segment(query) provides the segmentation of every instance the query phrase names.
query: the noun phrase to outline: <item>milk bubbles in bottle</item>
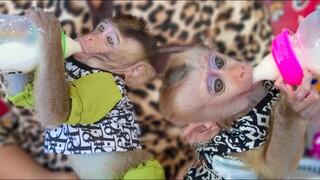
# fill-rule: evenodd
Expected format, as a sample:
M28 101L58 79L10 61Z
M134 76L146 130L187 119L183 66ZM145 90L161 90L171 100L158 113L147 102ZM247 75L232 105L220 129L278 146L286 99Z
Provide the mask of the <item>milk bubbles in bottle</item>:
M7 15L0 15L0 74L9 74L26 73L30 72L36 68L38 64L42 57L41 43L40 38L40 33L46 33L42 30L33 23L32 20L27 17L23 16ZM62 30L61 39L64 58L65 58L77 52L82 52L80 44L64 34Z

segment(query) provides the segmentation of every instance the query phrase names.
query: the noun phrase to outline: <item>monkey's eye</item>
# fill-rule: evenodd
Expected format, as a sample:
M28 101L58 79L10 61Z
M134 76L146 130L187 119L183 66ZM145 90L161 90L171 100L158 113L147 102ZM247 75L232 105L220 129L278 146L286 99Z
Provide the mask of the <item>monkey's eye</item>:
M216 79L214 82L213 87L214 85L214 91L217 93L223 92L221 91L225 88L224 87L223 83L221 79Z
M107 34L105 38L105 43L109 46L110 46L114 47L119 45L120 41L118 36L115 32L111 32Z
M217 56L216 56L215 60L215 64L218 69L221 69L224 65L224 60L221 58Z
M216 77L210 76L208 80L208 85L209 93L212 94L221 94L223 92L224 88L224 84L222 80Z
M107 36L107 40L110 45L114 45L113 39L109 36Z
M105 30L104 26L102 25L100 25L98 29L99 32L104 32Z
M226 64L225 63L224 59L216 55L212 55L210 58L210 62L209 62L211 67L213 67L217 69L219 69L224 68L222 67Z

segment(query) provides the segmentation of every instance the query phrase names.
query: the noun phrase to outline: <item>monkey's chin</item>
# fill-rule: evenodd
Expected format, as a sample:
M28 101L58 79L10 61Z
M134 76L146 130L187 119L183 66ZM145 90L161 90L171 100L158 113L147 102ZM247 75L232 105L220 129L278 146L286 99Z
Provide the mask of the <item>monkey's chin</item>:
M86 63L87 58L88 60L88 55L84 53L80 52L81 53L77 53L73 54L73 57L78 61L82 63Z
M253 91L257 89L259 86L260 84L261 86L262 82L259 82L252 84L249 90L249 91Z
M81 59L88 56L86 54L82 52L77 52L79 53L75 53L73 54L74 58L79 59Z

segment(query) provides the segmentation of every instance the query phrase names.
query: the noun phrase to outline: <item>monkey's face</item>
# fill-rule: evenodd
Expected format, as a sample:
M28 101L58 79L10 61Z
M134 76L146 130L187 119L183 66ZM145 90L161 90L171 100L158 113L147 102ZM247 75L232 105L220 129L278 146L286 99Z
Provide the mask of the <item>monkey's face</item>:
M137 54L142 51L142 47L138 41L132 38L129 38L122 35L115 24L107 20L105 20L100 23L96 27L93 32L84 36L77 38L84 52L74 54L74 57L79 61L91 67L113 72L117 72L122 70L130 66L135 63L133 57L137 57Z
M194 65L193 66L196 70L191 73L183 82L179 89L180 92L177 96L177 102L185 106L185 113L179 113L179 119L184 119L190 122L198 121L218 121L221 119L225 120L229 118L233 115L245 110L248 106L249 101L248 98L252 89L252 68L250 64L232 59L219 53L210 50L205 56L197 61L193 61Z

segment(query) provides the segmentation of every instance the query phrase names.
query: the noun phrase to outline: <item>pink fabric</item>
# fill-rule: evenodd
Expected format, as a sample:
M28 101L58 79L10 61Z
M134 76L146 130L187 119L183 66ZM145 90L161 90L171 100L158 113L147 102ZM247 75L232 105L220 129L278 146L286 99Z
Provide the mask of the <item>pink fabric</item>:
M296 0L292 1L286 0L281 1L271 0L266 0L266 5L268 8L271 15L271 22L273 29L273 31L275 35L279 34L282 30L283 28L287 28L294 32L295 32L298 26L298 16L300 15L304 17L315 10L318 6L320 9L320 0Z
M4 115L9 112L9 108L7 104L1 100L0 101L0 117Z

